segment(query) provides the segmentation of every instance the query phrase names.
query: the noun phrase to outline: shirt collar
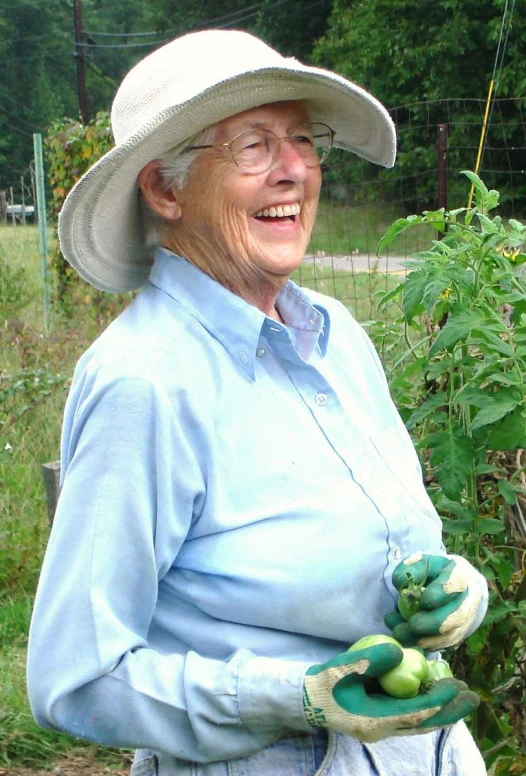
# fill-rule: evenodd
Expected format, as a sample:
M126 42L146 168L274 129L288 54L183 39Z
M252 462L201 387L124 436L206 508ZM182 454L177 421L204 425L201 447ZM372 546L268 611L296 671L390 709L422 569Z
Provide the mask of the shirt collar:
M267 331L270 325L286 330L284 326L269 318L261 311L227 289L190 262L163 248L158 248L149 279L151 284L161 290L183 306L206 328L209 333L222 343L238 366L251 380L255 380L255 362L258 343L263 330ZM323 357L327 349L329 329L329 314L322 305L312 303L305 291L289 280L277 297L276 304L300 356L306 361L318 344Z

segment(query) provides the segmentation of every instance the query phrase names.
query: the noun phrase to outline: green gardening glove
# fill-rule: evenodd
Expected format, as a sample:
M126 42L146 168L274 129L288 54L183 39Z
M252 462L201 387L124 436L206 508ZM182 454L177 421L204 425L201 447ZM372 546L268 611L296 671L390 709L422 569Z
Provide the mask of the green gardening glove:
M311 725L323 727L340 732L367 743L372 743L391 736L427 733L438 728L453 724L472 712L479 704L479 697L469 690L466 684L455 679L442 679L435 683L429 691L410 699L400 700L379 692L369 694L366 690L366 681L379 676L395 667L402 661L403 653L397 645L390 643L382 643L366 648L341 654L325 663L312 666L307 672L304 682L303 702L306 719Z
M385 622L392 631L395 639L405 646L417 645L427 650L440 650L459 643L474 630L483 612L484 600L479 574L467 560L458 556L441 556L424 554L420 552L408 557L396 567L393 573L393 583L399 592L415 585L424 585L418 603L418 611L406 620L397 612L389 614L385 617Z

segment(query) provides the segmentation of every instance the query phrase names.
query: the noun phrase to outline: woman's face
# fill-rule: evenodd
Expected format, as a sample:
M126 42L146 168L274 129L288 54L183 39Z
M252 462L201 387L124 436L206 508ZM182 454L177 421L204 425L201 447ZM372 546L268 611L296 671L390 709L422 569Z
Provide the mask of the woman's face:
M244 174L236 167L227 150L216 148L203 150L193 165L187 182L182 191L176 193L180 214L165 242L168 247L193 261L226 285L236 285L225 281L224 275L233 278L240 274L248 287L269 281L279 289L289 275L303 260L314 222L321 183L320 167L308 167L289 142L282 142L274 165L268 171L253 175ZM296 101L264 105L223 120L218 125L213 143L226 143L241 132L255 127L269 129L282 139L309 120L304 104ZM291 215L272 216L263 212L282 207L292 208Z

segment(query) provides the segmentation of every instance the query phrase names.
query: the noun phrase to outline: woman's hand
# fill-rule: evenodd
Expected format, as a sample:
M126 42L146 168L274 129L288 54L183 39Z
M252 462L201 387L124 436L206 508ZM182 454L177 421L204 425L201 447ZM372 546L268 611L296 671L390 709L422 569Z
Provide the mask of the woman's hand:
M398 612L386 615L385 621L396 639L405 646L416 645L428 650L439 650L459 643L474 630L473 626L479 615L480 609L483 599L478 573L468 561L458 556L441 556L416 553L399 564L393 572L393 584L400 593L413 584L424 586L419 599L419 610L406 621Z
M374 742L394 735L422 734L441 727L453 724L471 713L479 704L479 697L469 690L466 684L454 679L442 679L435 684L430 691L410 699L400 700L381 693L368 694L365 687L365 681L379 676L400 664L403 657L402 649L391 643L382 643L370 647L341 654L325 663L312 666L307 672L304 682L304 707L306 719L311 725L324 727L341 732L364 742Z

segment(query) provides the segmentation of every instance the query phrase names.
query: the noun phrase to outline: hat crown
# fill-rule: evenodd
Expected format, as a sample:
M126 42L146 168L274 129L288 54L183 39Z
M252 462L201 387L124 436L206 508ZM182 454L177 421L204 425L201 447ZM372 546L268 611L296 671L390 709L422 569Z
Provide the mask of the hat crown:
M121 144L128 138L143 130L147 131L148 124L164 111L193 98L229 78L269 67L282 67L296 60L286 58L259 39L243 31L225 30L208 30L187 34L159 48L138 63L126 76L117 92L112 106L111 117L112 129L116 143Z

